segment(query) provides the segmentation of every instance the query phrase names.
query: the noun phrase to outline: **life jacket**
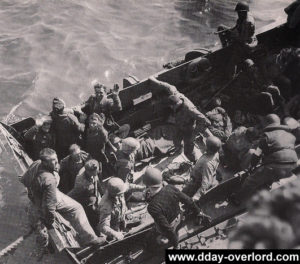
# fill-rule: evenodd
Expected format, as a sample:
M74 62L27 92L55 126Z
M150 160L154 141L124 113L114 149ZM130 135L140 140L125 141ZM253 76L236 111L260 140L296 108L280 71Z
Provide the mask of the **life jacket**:
M264 134L267 140L267 145L266 149L263 149L263 155L264 153L263 162L264 164L277 163L295 163L299 160L295 151L295 145L296 139L294 135L290 133L290 129L286 126L282 125L274 126L270 125L264 129Z

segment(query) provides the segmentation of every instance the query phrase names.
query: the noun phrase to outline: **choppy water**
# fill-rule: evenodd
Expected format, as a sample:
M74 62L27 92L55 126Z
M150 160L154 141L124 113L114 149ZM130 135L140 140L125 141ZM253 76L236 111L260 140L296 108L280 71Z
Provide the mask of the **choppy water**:
M0 0L0 118L6 116L12 108L18 105L15 114L22 117L50 111L51 99L55 96L63 97L68 105L73 105L86 98L92 91L89 86L91 79L96 77L109 86L116 82L121 83L123 77L132 74L141 79L162 69L162 65L170 60L184 55L186 51L199 47L210 47L216 44L217 40L215 36L210 34L220 23L232 25L236 19L233 9L237 0L102 0ZM288 0L252 0L250 2L258 27L274 21L284 14L282 8L292 1Z

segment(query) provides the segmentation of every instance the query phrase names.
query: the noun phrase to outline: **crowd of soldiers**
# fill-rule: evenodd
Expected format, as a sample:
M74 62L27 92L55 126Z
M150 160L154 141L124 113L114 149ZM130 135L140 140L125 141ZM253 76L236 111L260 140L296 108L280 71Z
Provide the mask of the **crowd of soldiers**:
M263 79L258 75L262 73L250 58L245 59L245 69L239 79L242 83L248 80L243 92L250 92L248 103L238 102L238 94L241 90L241 83L235 82L231 88L232 95L228 103L239 107L233 112L223 104L221 96L214 99L205 115L184 95L179 92L176 87L152 77L148 80L150 85L162 87L167 95L165 101L171 110L169 120L177 130L174 140L174 153L179 154L183 152L193 165L190 177L181 192L171 184L165 185L161 171L155 168L148 167L142 176L143 184L134 184L134 173L137 154L145 158L156 154L160 149L149 139L138 139L129 136L130 125L119 126L114 120L113 113L121 111L122 105L119 95L119 86L115 85L109 98L105 86L96 80L91 83L95 93L80 106L69 109L61 98L53 98L51 113L25 134L27 147L34 161L21 180L28 189L29 197L39 213L40 220L49 230L54 227L57 212L70 222L79 235L81 245L102 244L107 240L124 238L125 214L127 210L126 198L130 192L146 192L141 201L148 202L148 211L155 221L158 232L176 247L178 243L177 227L180 222L180 203L184 203L196 215L202 215L196 201L210 189L218 184L223 179L217 177L217 172L221 162L224 167L236 166L238 170L251 168L261 164L245 181L240 190L230 197L231 202L238 205L241 200L251 196L260 188L268 188L273 182L286 177L297 167L298 158L295 148L300 139L300 113L299 94L297 88L300 84L298 76L291 75L290 69L300 66L299 49L283 49L276 57L276 64ZM257 43L253 18L249 13L249 6L241 2L235 7L239 17L235 28L218 28L225 35L221 38L223 45L237 45L239 49L239 58L243 58ZM195 148L195 140L196 132L202 135L206 148L202 156L197 155ZM298 30L299 26L291 16L299 10L300 2L298 6L288 9L290 30ZM269 86L256 87L267 79Z

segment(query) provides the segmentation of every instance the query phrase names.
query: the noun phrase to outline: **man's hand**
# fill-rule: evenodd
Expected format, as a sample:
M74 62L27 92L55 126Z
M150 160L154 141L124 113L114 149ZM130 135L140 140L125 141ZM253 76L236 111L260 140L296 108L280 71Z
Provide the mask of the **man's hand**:
M119 94L119 85L118 84L114 84L114 86L112 92L114 94Z
M123 240L124 238L124 236L122 232L116 232L115 235L114 235L117 240Z

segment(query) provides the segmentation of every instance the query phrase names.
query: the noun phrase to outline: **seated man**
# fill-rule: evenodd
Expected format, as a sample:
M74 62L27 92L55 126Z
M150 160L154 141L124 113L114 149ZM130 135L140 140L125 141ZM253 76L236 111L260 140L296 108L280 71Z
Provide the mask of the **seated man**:
M211 123L212 124L208 126L208 128L213 135L219 138L222 142L226 142L226 141L231 134L232 130L232 124L230 118L226 112L224 108L221 107L221 99L219 98L215 98L214 109L210 111L205 114Z
M181 203L185 204L188 208L193 210L196 216L201 212L197 205L193 202L191 198L186 195L178 190L177 188L172 185L168 185L163 188L162 181L162 175L160 171L156 168L148 167L145 172L143 176L143 181L148 189L148 212L153 218L157 227L157 231L167 238L170 243L176 248L178 244L178 235L176 229L180 223L181 219L181 213L179 204ZM158 243L162 243L161 239Z
M22 177L21 181L29 190L31 200L40 213L40 216L45 225L49 229L54 228L54 223L56 216L56 212L62 215L73 227L78 234L81 246L94 245L100 245L104 243L105 239L97 236L90 225L83 208L80 204L68 196L60 192L57 188L59 182L58 167L58 159L55 151L46 147L40 154L40 159L34 163Z
M221 42L223 47L225 47L233 43L239 45L242 47L254 48L257 44L257 40L255 36L255 22L253 17L249 11L249 5L244 2L238 2L235 9L238 15L238 19L235 26L233 28L229 28L225 26L219 26L218 30Z
M81 169L84 167L86 161L90 159L91 159L90 155L84 151L80 149L79 145L74 144L70 146L69 151L70 154L66 157L60 162L60 167L59 172L60 178L60 182L58 186L59 190L65 194L72 190L74 186L76 177Z
M88 115L90 115L93 113L100 115L101 113L105 115L106 118L104 126L110 132L115 130L119 127L115 122L112 116L112 113L122 110L122 106L121 101L119 97L119 87L116 83L112 92L112 98L107 98L107 88L97 80L94 80L92 83L95 93L95 95L90 96L88 100L81 105L81 110Z
M117 177L121 179L125 182L133 182L133 176L135 163L135 159L136 151L139 149L140 145L139 141L134 138L130 137L129 137L122 140L121 148L116 152L116 165L115 163L116 177Z
M218 184L216 178L216 172L220 162L219 159L219 155L218 151L220 150L221 146L221 141L217 137L211 136L206 139L206 151L200 158L196 163L192 170L190 175L191 179L189 183L184 187L183 192L195 200L199 200L201 196L207 192L211 188Z
M40 151L44 148L54 148L55 146L55 138L53 133L51 133L50 128L51 128L52 120L49 115L48 117L44 117L41 121L42 123L40 127L38 124L34 126L27 131L24 136L26 143L26 145L30 151L31 156L33 160L35 160L39 159L39 155Z
M240 190L236 194L232 196L232 203L239 204L242 199L247 199L260 189L269 188L273 182L289 176L292 170L297 167L298 158L295 149L295 144L296 140L295 136L290 133L290 129L286 126L280 124L280 118L274 114L268 114L263 121L263 135L259 142L259 146L256 153L252 161L252 165L256 165L262 159L262 166L257 169L256 171L246 178Z
M76 178L74 188L67 194L72 198L81 204L85 210L86 213L92 227L93 227L95 231L97 226L99 217L98 212L99 212L98 208L101 198L101 192L102 188L100 185L98 174L99 175L101 171L101 163L99 167L98 161L94 160L88 160L83 167L79 172Z
M124 237L122 231L125 231L126 223L125 218L125 214L127 210L124 194L129 191L142 191L146 188L143 186L126 183L119 178L111 177L107 183L107 187L105 192L101 200L99 207L99 214L100 216L98 224L98 229L100 232L108 237L108 239L113 239L122 240Z

